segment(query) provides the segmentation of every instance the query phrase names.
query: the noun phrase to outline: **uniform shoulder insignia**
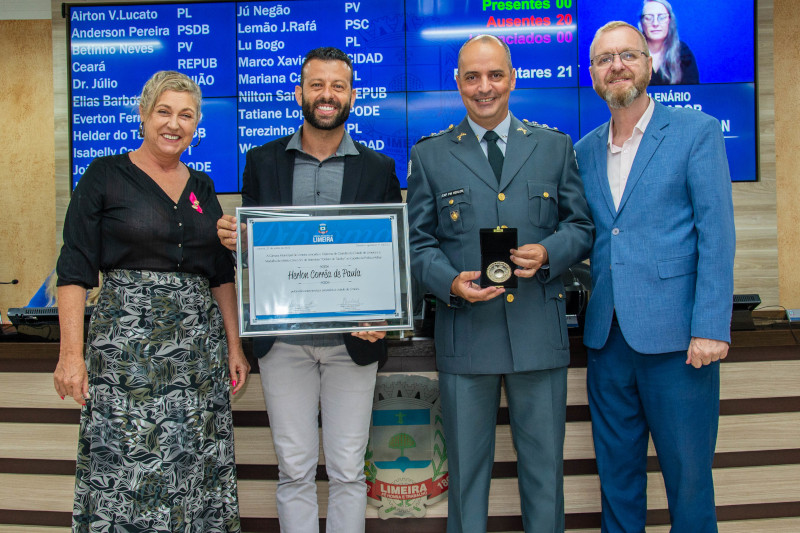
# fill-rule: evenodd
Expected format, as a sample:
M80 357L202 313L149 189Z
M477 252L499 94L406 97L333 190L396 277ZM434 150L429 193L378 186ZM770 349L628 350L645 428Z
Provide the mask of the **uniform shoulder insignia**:
M441 130L438 132L434 132L426 136L422 136L417 142L421 142L432 138L440 136L453 130L455 125L451 124L448 128Z
M545 124L540 124L534 121L530 121L526 119L522 119L522 122L527 126L533 128L538 128L545 129L559 133L566 134L554 127L551 127Z

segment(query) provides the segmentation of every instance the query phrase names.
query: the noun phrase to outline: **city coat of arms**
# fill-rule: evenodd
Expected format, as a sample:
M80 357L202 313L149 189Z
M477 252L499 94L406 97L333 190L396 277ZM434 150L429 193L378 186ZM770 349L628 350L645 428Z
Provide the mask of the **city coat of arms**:
M438 381L421 376L392 375L377 377L370 438L365 459L365 470L368 488L368 502L378 508L378 514L382 519L393 518L424 517L426 507L443 499L447 495L448 481L447 458L439 396Z

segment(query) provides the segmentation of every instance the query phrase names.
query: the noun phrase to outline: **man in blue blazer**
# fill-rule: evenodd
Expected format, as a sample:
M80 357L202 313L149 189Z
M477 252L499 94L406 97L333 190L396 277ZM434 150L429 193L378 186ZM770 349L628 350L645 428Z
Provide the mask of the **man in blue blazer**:
M579 178L570 137L552 129L517 120L508 110L508 100L516 79L507 45L495 37L484 35L469 40L459 52L457 84L468 115L458 126L419 141L411 151L408 194L412 272L437 298L435 340L450 477L447 532L485 533L501 381L505 382L517 462L523 521L526 532L555 532L564 530L562 466L569 345L566 331L564 289L559 276L589 251L593 228ZM507 227L518 229L518 248L507 250L519 283L516 289L477 286L481 261L479 228Z
M575 146L586 194L596 228L596 239L591 253L592 291L586 318L584 342L589 349L587 383L596 457L602 486L602 532L640 532L645 530L648 434L652 435L666 487L673 532L717 532L712 471L719 412L719 360L727 356L731 320L735 240L730 178L720 123L711 117L693 109L664 107L646 94L652 67L644 35L624 22L611 22L598 30L590 49L592 79L595 91L608 103L612 119L582 138Z

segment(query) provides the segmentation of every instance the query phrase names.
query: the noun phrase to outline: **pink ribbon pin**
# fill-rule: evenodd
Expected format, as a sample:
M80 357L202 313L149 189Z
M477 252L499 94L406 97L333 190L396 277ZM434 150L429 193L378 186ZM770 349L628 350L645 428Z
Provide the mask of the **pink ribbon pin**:
M199 201L197 198L194 192L191 192L189 197L190 201L192 204L192 208L196 210L200 213L202 214L203 212L202 207L201 209Z

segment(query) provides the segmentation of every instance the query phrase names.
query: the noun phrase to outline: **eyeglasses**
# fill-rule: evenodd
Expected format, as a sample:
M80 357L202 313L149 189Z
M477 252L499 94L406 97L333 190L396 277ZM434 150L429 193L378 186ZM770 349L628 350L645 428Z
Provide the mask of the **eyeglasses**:
M614 60L614 56L619 56L622 62L626 64L631 64L636 63L639 58L643 56L648 56L648 53L644 51L634 50L628 50L618 53L610 53L598 55L591 59L590 63L594 66L600 68L606 68L611 66Z
M669 19L669 14L666 13L662 13L657 15L651 14L646 14L641 17L644 22L651 24L656 20L660 23L662 23Z

